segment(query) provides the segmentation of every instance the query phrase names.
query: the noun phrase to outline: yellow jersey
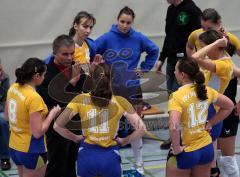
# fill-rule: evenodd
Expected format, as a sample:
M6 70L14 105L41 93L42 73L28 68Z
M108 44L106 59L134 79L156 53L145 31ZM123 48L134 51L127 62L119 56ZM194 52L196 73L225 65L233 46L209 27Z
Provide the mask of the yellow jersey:
M74 61L78 61L82 64L85 64L90 62L90 55L89 48L86 42L84 41L82 45L83 46L80 46L76 44L75 45L74 57Z
M9 89L7 95L8 115L10 126L10 132L11 130L10 138L9 147L18 151L24 152L35 153L42 153L46 152L46 142L44 134L40 139L34 138L30 130L30 114L35 112L39 112L44 120L48 112L47 106L45 104L41 96L36 92L34 88L27 84L21 85L17 84L19 83L14 83Z
M188 84L181 87L176 91L171 94L168 104L168 111L177 111L181 113L181 117L180 124L182 140L182 145L186 147L185 150L186 152L190 152L201 148L211 143L212 141L211 137L205 129L206 119L207 121L208 109L210 104L216 102L218 96L218 92L213 89L209 87L206 87L207 91L207 95L208 99L203 101L199 100L196 93L195 88L195 84Z
M218 91L219 93L223 94L227 87L231 79L233 71L233 65L232 61L230 57L223 57L225 58L214 60L210 60L214 63L215 63L216 68L216 72L214 73L210 71L206 70L204 70L205 79L205 83L206 85L211 87Z
M202 48L201 42L199 40L199 35L203 33L204 32L206 32L201 28L199 29L198 29L194 31L190 34L188 38L188 42L186 42L192 46L196 46L195 47L197 51ZM239 50L240 48L240 41L236 36L229 32L227 32L228 40L229 38L229 43L233 45L236 49L237 50Z
M195 46L196 51L197 51L202 48L202 46L199 40L199 35L203 33L205 31L201 28L199 29L198 29L194 31L189 35L187 43L191 45L191 46Z
M74 113L78 113L81 118L81 123L83 134L85 138L84 142L101 146L102 147L109 147L117 144L115 140L119 126L119 121L122 116L125 112L133 113L134 109L130 103L124 98L120 96L113 96L109 104L106 108L101 108L96 106L91 102L91 98L89 94L81 94L75 97L67 106L68 108L72 109Z

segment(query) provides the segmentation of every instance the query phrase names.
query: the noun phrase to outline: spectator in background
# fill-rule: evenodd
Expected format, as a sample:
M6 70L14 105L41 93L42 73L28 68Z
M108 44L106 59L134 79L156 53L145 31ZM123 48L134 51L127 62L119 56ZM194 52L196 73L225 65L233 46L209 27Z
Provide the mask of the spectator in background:
M96 20L93 15L85 11L79 11L73 20L72 25L69 31L69 36L72 37L75 43L75 48L73 60L82 64L85 64L94 61L94 57L96 56L95 60L100 59L101 61L101 56L97 55L95 55L96 53L96 47L94 41L90 38L89 37L96 22ZM53 55L51 55L46 59L46 63L48 63Z
M156 70L162 72L162 67L166 58L167 58L166 73L168 77L167 82L167 88L170 93L178 89L179 85L174 74L175 66L178 60L183 57L186 56L186 52L185 48L189 34L193 31L201 27L200 19L201 11L192 0L166 0L170 5L167 11L165 31L166 35L161 53L160 54L159 60L156 64ZM168 139L159 147L162 149L168 149L171 143Z
M8 145L9 141L9 126L7 121L5 121L3 114L6 100L8 88L9 88L9 77L4 71L1 62L1 58L0 61L0 155L1 163L0 165L2 170L9 170L11 167L9 149Z
M142 103L135 100L142 100L142 95L141 90L138 79L140 75L144 72L150 71L154 65L156 60L158 56L159 50L158 46L149 39L144 35L139 32L135 31L132 27L134 21L135 15L134 11L130 8L126 6L120 10L117 19L117 24L112 25L110 31L104 34L96 39L97 53L102 55L104 60L107 64L111 65L114 77L112 83L113 90L113 94L121 96L127 99L130 103L134 104L137 113L141 116L142 107ZM139 172L143 174L144 172L143 168L142 151L142 139L138 139L130 143L131 144L133 151L136 164L135 165L135 169ZM137 69L138 65L140 61L141 54L145 52L147 54L144 61L141 64L139 69ZM136 96L133 100L130 99ZM131 92L132 95L128 94ZM133 92L130 91L132 89Z

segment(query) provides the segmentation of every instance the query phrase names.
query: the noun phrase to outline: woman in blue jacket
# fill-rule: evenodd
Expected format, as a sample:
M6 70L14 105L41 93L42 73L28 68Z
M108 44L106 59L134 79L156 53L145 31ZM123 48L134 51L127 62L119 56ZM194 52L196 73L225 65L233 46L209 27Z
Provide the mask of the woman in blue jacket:
M120 10L117 19L117 24L113 24L109 32L106 33L101 36L95 41L97 50L97 53L102 55L106 63L112 66L113 75L112 86L114 94L123 96L128 99L131 103L135 105L136 110L140 116L141 112L142 105L136 100L136 96L141 98L141 91L138 79L140 75L144 72L150 71L154 65L158 57L159 50L158 46L141 33L134 30L132 26L135 16L134 12L130 7L125 7ZM142 140L136 140L135 142L131 143L133 150L136 163L136 168L139 172L143 173L142 149ZM147 54L145 58L146 59L141 62L139 70L137 68L140 61L141 54L145 52Z

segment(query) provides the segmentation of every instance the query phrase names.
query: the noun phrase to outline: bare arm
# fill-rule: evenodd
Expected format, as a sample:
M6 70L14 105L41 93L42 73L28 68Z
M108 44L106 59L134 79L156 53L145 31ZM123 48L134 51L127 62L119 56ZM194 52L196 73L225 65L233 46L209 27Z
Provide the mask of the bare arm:
M232 101L227 97L221 94L220 93L217 100L218 101L214 104L220 107L220 110L208 121L207 126L207 130L209 126L210 127L211 127L215 125L219 122L225 119L232 111L234 107L234 105Z
M178 154L182 152L184 148L185 147L180 146L180 124L181 116L181 112L175 111L170 111L169 114L169 131L170 137L172 144L173 155L174 154Z
M192 45L188 43L187 42L186 48L186 52L188 57L191 57L196 51L194 45Z
M235 65L233 65L233 75L237 77L240 77L240 68Z
M131 134L129 135L125 138L119 139L121 138L117 139L121 141L120 144L125 145L130 143L135 140L140 138L144 135L146 131L146 127L142 120L136 112L132 113L127 113L126 111L125 115L127 119L134 128L136 130Z
M70 140L75 141L73 142L79 143L83 138L83 136L81 135L76 135L70 131L66 128L65 127L66 124L72 119L74 115L76 115L77 114L73 112L72 109L68 108L65 108L65 109L58 117L55 123L54 124L54 130L57 132L63 137Z
M35 112L31 114L30 115L30 130L34 137L38 139L39 138L46 132L48 128L52 121L59 112L60 112L61 108L59 106L55 106L49 113L47 117L43 120L41 115L40 112Z
M212 50L214 50L220 47L226 47L227 45L227 40L224 36L223 38L219 39L212 43L202 48L193 54L192 57L193 58L197 61L201 68L206 69L212 72L216 72L216 67L215 63L214 63L210 60L206 58L207 54Z

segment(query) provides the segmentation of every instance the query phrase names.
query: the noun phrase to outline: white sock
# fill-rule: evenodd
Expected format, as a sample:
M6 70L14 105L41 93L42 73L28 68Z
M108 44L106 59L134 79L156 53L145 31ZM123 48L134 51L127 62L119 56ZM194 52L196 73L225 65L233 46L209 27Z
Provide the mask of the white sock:
M143 164L142 150L143 146L142 139L141 137L140 139L138 139L132 142L131 145L133 152L134 157L136 164L140 166L141 165Z

